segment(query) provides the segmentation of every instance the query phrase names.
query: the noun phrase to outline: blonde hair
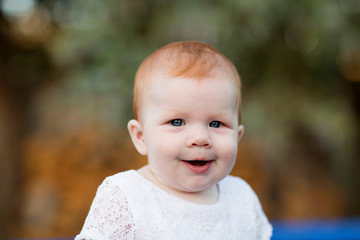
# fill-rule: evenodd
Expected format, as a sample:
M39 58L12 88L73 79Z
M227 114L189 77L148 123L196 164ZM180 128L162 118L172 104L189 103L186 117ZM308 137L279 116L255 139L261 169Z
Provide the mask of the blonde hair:
M167 75L175 78L180 77L189 78L199 80L205 79L216 71L220 71L224 73L226 77L232 79L235 83L237 94L237 103L239 114L239 120L241 123L241 113L240 109L241 99L241 84L240 77L235 67L230 60L215 48L205 43L196 41L186 41L182 42L177 42L169 44L157 50L145 59L139 67L135 76L134 95L134 103L133 108L134 114L134 118L138 120L140 119L141 106L143 105L143 97L151 79L156 75Z

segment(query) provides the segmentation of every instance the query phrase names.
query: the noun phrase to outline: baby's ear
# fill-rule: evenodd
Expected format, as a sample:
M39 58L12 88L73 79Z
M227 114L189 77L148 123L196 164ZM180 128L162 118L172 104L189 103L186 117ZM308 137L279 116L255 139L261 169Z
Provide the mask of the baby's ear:
M240 141L244 133L244 126L243 125L239 125L238 130L238 140Z
M141 123L138 121L133 119L131 120L130 120L127 127L131 137L133 143L138 152L143 155L147 155L146 147L145 142L143 136L143 129Z

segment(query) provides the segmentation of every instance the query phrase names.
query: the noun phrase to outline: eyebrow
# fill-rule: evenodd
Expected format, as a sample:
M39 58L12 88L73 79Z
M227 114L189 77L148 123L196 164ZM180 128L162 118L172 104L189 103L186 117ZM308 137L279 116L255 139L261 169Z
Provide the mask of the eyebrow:
M234 114L237 115L231 111L222 111L222 112L210 114L211 118L215 118L213 119L220 118L232 118L233 113Z
M176 116L179 115L183 116L185 115L189 115L185 112L171 109L167 111L162 115L167 115L165 116L172 115Z

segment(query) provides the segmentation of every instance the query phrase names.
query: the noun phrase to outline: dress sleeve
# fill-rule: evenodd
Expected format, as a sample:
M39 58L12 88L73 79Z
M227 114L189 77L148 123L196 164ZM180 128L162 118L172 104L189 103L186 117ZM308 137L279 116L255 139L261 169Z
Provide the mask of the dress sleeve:
M134 234L134 227L133 216L129 208L127 198L122 192L120 188L108 180L105 180L99 187L88 214L80 234L76 236L75 240L105 240L122 239L131 240L135 239Z
M254 207L256 226L257 230L256 239L259 240L270 240L271 238L273 229L271 224L269 222L263 210L260 202L256 194L254 192Z

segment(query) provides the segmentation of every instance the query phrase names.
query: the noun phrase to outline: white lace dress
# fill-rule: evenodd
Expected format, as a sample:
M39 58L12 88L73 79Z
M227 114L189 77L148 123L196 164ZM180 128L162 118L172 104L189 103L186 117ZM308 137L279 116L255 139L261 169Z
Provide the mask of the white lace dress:
M107 177L99 187L81 232L74 240L80 240L85 239L89 240L140 239L170 240L175 239L193 240L231 239L258 240L270 239L272 232L272 228L263 211L256 195L247 183L238 177L228 176L219 183L220 196L217 202L211 205L203 205L189 202L168 193L146 179L133 169Z

